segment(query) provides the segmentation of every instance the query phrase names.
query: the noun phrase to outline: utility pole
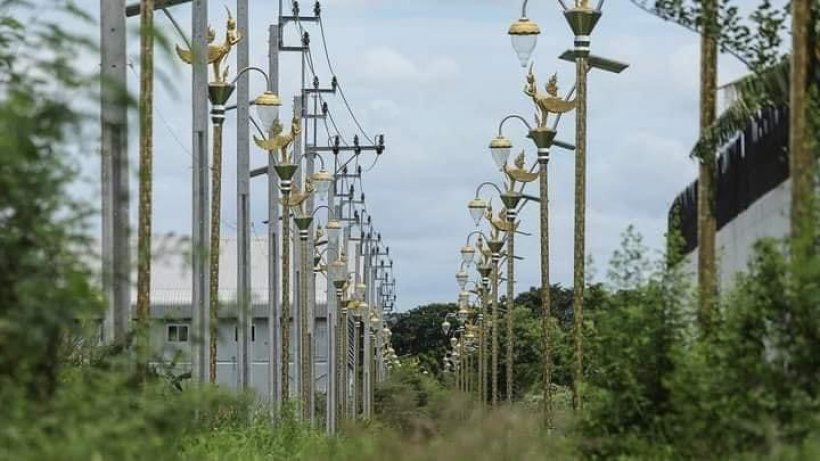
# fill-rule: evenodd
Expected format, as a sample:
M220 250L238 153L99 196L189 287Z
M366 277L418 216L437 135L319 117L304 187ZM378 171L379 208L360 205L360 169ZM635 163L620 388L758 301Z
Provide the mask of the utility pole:
M372 228L366 235L366 240L363 246L364 250L364 274L366 287L366 302L368 306L368 312L362 313L363 321L363 350L364 356L362 362L362 380L363 384L362 391L363 419L369 420L371 416L370 398L371 386L371 359L372 351L369 318L370 314L369 310L372 306L373 300L371 294L374 281L372 275Z
M239 339L237 389L244 391L250 388L251 375L250 332L252 325L251 287L250 220L249 202L250 198L250 161L249 110L249 77L247 72L242 72L237 83L237 161L237 266L237 315ZM249 66L249 23L248 0L237 0L237 29L242 38L237 45L237 69L241 71Z
M192 344L193 354L192 366L195 382L206 383L208 378L209 348L210 338L208 309L209 305L209 279L207 273L209 258L207 249L209 213L208 182L209 177L208 144L208 102L207 61L206 52L208 44L208 15L207 0L193 0L192 23L192 49L194 57L192 67L192 127L193 131L192 192L192 259L192 320L194 332Z
M274 153L269 153L268 158L268 229L267 233L268 241L268 304L269 348L269 384L271 405L276 413L281 407L282 397L281 369L284 365L280 359L281 343L280 307L279 302L279 234L278 230L279 214L279 177L274 173L275 161ZM279 24L269 26L269 90L278 95L279 91L279 50L281 29Z
M336 323L337 297L328 271L328 276L326 292L327 344L328 350L326 372L326 432L330 435L336 434L336 346ZM327 222L331 221L337 213L334 206L336 189L338 181L334 174L333 183L328 191L328 211ZM327 249L327 267L330 268L332 263L338 259L338 242L329 237ZM334 151L334 173L338 168L338 152Z
M307 285L305 290L307 294L305 315L308 319L307 334L305 341L307 368L304 378L307 382L307 398L306 403L309 407L308 415L312 427L315 420L315 357L313 343L314 337L314 330L316 322L315 307L316 294L313 258L315 251L315 232L311 232L308 236L306 254L307 260L302 266L306 268L303 282ZM314 116L312 127L309 133L305 132L306 160L306 176L312 178L315 170L315 150L317 143L317 120ZM313 194L307 200L307 208L312 214L315 209L315 198ZM318 94L312 94L313 106L312 115L317 114L318 104ZM308 136L312 136L312 142L308 142Z
M304 405L302 398L302 370L305 365L302 357L303 339L301 301L301 259L299 232L289 232L292 236L290 246L295 251L292 251L292 271L291 276L293 281L292 296L290 305L292 326L291 331L293 332L290 349L293 355L293 394L300 405ZM293 162L298 165L302 164L303 142L303 136L295 136L293 143ZM302 97L300 95L293 98L293 105L295 117L304 120ZM294 184L301 185L302 193L306 192L306 177L300 167L296 170L293 180ZM286 212L290 212L290 207L286 207ZM304 71L302 81L301 87L304 81ZM298 412L301 414L302 407Z
M127 95L125 0L100 0L101 18L100 26L101 62L101 135L102 221L102 242L103 286L107 305L103 328L103 340L107 343L124 341L129 328L130 316L129 176L126 93Z

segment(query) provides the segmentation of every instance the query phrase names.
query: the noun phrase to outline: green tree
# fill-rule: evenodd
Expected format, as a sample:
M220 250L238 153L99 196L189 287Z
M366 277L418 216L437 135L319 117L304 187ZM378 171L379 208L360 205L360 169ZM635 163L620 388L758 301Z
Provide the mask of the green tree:
M447 313L454 313L458 310L456 304L433 304L421 306L404 313L395 314L395 322L391 328L392 332L391 341L398 356L410 355L417 358L421 367L431 373L438 375L443 369L442 359L450 346L448 337L443 334L441 327Z
M621 247L613 256L608 274L607 295L598 300L598 309L591 314L587 333L590 359L586 371L588 376L590 401L582 427L584 432L592 441L587 449L589 453L606 458L630 452L643 445L653 445L653 450L662 450L667 443L664 430L664 418L673 410L667 381L675 370L674 356L679 346L687 297L685 281L680 275L666 270L665 259L654 261L647 257L648 252L640 237L630 228L624 234Z
M61 343L67 336L78 332L78 320L99 314L101 306L99 295L90 285L91 275L80 255L91 250L83 228L89 210L68 193L69 183L77 177L72 148L81 144L83 114L76 110L76 102L91 84L92 76L73 67L79 53L91 49L87 38L59 26L61 20L88 21L71 3L53 2L55 23L31 16L25 24L11 13L33 16L32 5L25 1L5 0L0 3L0 78L0 188L0 276L0 389L10 389L23 385L31 399L47 401L55 391L59 374Z

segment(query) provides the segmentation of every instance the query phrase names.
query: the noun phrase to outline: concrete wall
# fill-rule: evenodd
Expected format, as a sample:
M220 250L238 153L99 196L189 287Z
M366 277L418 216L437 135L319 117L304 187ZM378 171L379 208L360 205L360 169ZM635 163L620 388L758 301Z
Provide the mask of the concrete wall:
M790 228L791 180L787 180L763 196L718 231L716 240L717 245L719 286L722 292L730 290L738 273L747 271L755 242L765 237L776 238L782 238L787 236ZM688 271L692 274L697 274L697 249L686 255L684 262Z

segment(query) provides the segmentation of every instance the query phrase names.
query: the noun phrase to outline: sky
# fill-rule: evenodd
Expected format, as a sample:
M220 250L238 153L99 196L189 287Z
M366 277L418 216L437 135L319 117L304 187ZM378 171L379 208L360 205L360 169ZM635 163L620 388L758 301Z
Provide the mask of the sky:
M518 0L325 0L322 4L330 57L355 114L369 134L384 133L387 149L374 168L363 177L364 189L375 224L390 247L397 279L398 311L426 303L456 301L458 290L454 277L460 262L459 250L474 225L466 206L481 181L501 181L487 146L503 116L516 113L532 120L533 104L522 92L525 75L512 49L507 29L521 11ZM610 0L592 37L592 53L631 64L621 75L592 71L589 84L587 249L594 278L605 277L608 258L619 245L622 232L631 225L644 236L645 243L656 252L663 248L668 208L675 196L696 177L697 167L688 155L698 130L699 36L638 10L626 0ZM157 92L155 106L154 233L191 233L190 68L162 50L157 55ZM551 282L569 286L572 280L574 163L570 152L555 149L550 164ZM556 71L562 95L573 85L574 65L557 59L558 54L572 46L573 37L556 2L530 1L529 15L542 29L533 62L540 86ZM517 238L516 252L526 258L515 266L518 292L539 284L538 207L530 204L521 214L521 230L534 234ZM236 234L235 121L229 116L225 125L223 236ZM276 19L276 2L251 1L250 63L267 66L267 25ZM288 103L297 90L302 67L293 54L282 59L281 98ZM264 236L266 182L256 178L251 185L253 233ZM326 99L342 133L349 138L357 132L339 97ZM515 154L526 148L530 164L536 156L522 126L508 124L504 133L513 140ZM306 25L312 33L316 72L325 86L331 75L323 58L319 29ZM130 19L129 58L134 64L128 83L137 90L138 58L137 19ZM720 84L743 76L744 66L726 55L720 61ZM210 20L221 37L226 18L222 2L210 1ZM171 11L186 32L190 31L190 6L178 6ZM137 118L130 117L130 153L133 165L137 165ZM574 141L574 116L562 120L558 139ZM179 39L164 16L156 14L157 25L173 40ZM251 167L262 166L266 155L252 147ZM99 1L79 0L93 16L98 16ZM262 78L251 76L251 95L263 90ZM91 176L98 170L98 162L86 164ZM136 224L136 206L133 202L131 222ZM366 167L372 163L365 153L361 163ZM293 45L296 35L290 29L288 41ZM526 190L537 196L537 183Z

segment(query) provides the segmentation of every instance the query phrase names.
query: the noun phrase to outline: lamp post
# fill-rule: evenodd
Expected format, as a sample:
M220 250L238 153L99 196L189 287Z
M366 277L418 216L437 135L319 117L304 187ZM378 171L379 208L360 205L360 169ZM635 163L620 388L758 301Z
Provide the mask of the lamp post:
M336 294L337 305L342 307L344 300L344 291L348 283L347 272L347 264L343 254L340 254L338 258L333 261L330 265L331 276ZM328 375L328 382L339 383L339 367L334 367L334 376ZM335 404L332 413L328 412L328 418L333 420L333 424L335 428L338 417ZM336 350L342 352L337 344ZM328 391L328 395L330 395L331 390L329 386ZM337 335L335 335L337 343L339 340ZM329 325L329 328L334 328L334 325Z
M252 70L260 72L264 76L270 88L270 79L264 71L255 67L244 67L232 82L227 81L228 68L222 69L223 61L234 47L243 37L237 30L236 20L228 13L226 38L224 43L208 45L208 61L213 67L213 80L208 83L208 98L211 104L211 118L213 125L213 156L212 181L209 288L210 292L209 321L210 325L209 344L210 353L209 368L209 381L214 384L217 376L216 363L217 346L219 270L220 256L222 149L222 135L225 116L225 105L235 90L237 81L247 72ZM259 116L265 126L270 126L278 111L281 101L272 91L266 91L255 99ZM248 386L249 374L247 361L249 345L244 340L240 352L240 359L244 359L238 379L241 387ZM185 62L191 64L194 58L192 50L177 47L177 55ZM241 320L247 319L243 314Z
M468 206L474 219L476 215L475 211L484 205L484 215L493 227L493 239L488 243L493 254L494 279L498 280L498 265L501 255L500 251L504 243L500 241L500 232L505 232L508 258L507 263L507 336L506 354L507 360L506 368L507 376L507 399L510 404L512 400L513 321L512 317L514 309L514 237L517 227L516 221L518 204L523 197L521 193L515 190L515 180L507 173L510 179L507 184L507 189L503 191L493 183L487 182L480 184L476 191L475 197ZM489 204L485 204L479 197L480 191L485 186L491 186L498 192L505 207L496 217L492 213L492 209ZM493 157L500 169L504 168L512 144L495 139L490 144ZM497 284L494 288L493 303L493 344L497 343ZM497 386L497 350L493 350L493 386ZM497 403L497 389L494 389L493 402Z
M605 0L599 0L596 7L590 7L590 0L575 0L572 8L568 7L563 0L559 0L566 19L575 36L574 49L561 55L561 59L574 61L576 68L576 87L577 91L576 108L575 214L573 294L574 325L573 329L574 347L573 374L573 408L577 410L581 408L582 354L582 336L585 269L586 150L587 134L587 72L592 67L616 73L623 71L628 65L619 62L590 55L590 36L601 16L601 9ZM525 66L534 49L536 37L540 32L536 27L525 28L523 24L526 20L526 8L529 0L524 0L522 4L522 16L509 30L514 49ZM546 131L541 133L545 138L541 140L542 144L550 134ZM539 162L542 162L540 150L543 148L539 146ZM528 93L537 102L537 95ZM542 227L547 224L542 215ZM542 286L543 291L548 291L549 286ZM542 185L546 182L546 178L541 178ZM541 164L545 170L546 160ZM540 140L533 138L537 145ZM545 397L545 405L550 404Z
M290 302L290 207L299 200L305 200L297 190L297 197L291 197L293 178L298 168L298 164L294 162L290 146L301 132L301 125L300 118L297 114L297 108L294 108L294 115L292 119L290 131L285 133L279 119L272 121L271 136L267 139L254 138L257 145L261 148L268 151L270 156L278 156L274 169L279 179L279 184L282 197L280 201L283 207L282 220L282 269L281 318L280 322L281 334L281 397L284 402L290 398L289 388L290 320L292 316ZM308 194L308 185L304 194Z
M537 175L539 179L540 229L541 305L543 358L542 367L543 412L547 428L551 426L551 336L550 319L551 315L549 269L549 216L548 167L550 148L554 142L565 148L574 147L555 140L556 133L555 129L547 126L549 113L561 114L573 109L574 101L561 100L557 95L557 79L553 75L546 95L537 91L537 85L531 68L528 77L528 84L524 92L532 97L538 111L536 118L537 127L533 128L522 116L510 115L503 118L499 125L498 136L490 143L512 149L512 143L503 134L504 124L510 120L518 120L528 129L528 136L536 145L538 156L539 173L532 173L525 168L509 168L505 163L504 168L507 174L524 182L533 181ZM524 167L524 159L522 155L519 159L520 166ZM498 155L493 151L493 159ZM556 118L555 125L561 120Z
M308 320L309 316L308 301L310 294L308 289L307 274L313 272L308 263L312 260L309 254L309 246L308 242L315 213L320 210L327 207L323 205L314 209L310 214L305 213L304 203L299 206L300 215L295 216L294 221L299 232L301 255L300 261L301 265L300 271L303 279L300 285L299 308L302 314L300 325L303 341L302 350L302 370L301 389L300 389L303 414L304 421L310 420L310 411L309 404L313 390L309 369L313 367L312 358L309 354L308 342ZM332 179L332 176L314 174L312 182L315 188L315 192L321 196L326 193Z

